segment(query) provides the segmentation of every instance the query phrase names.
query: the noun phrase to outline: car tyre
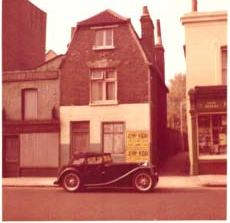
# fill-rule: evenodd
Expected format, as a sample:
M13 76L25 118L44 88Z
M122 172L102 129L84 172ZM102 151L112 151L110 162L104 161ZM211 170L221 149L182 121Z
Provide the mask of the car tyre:
M152 178L150 174L147 172L141 171L143 172L139 172L134 175L133 180L133 184L136 190L140 192L146 192L152 190L153 186L154 188L154 183Z
M78 174L77 173L69 172L71 173L67 173L63 178L63 180L62 184L65 190L69 192L76 192L80 190L81 186L81 180Z

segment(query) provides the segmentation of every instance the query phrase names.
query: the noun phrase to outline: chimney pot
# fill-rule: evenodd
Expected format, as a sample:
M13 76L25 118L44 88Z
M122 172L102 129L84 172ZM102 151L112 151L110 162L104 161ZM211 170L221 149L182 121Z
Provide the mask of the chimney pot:
M196 12L197 10L197 4L198 6L197 0L192 0L192 12Z
M148 7L146 6L144 6L143 9L143 15L149 15Z

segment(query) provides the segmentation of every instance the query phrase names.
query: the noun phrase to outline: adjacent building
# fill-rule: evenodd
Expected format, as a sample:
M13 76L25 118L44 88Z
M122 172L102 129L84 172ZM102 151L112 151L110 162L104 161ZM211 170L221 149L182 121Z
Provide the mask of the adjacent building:
M46 25L46 13L35 6L27 0L3 0L2 5L2 67L3 65L2 90L3 138L2 142L3 146L2 152L3 174L4 177L27 176L47 176L56 174L59 164L59 136L60 128L59 115L60 90L59 73L58 68L63 56L59 56L45 63Z
M65 164L74 153L88 151L110 152L116 162L123 161L150 161L156 163L160 154L164 154L164 140L166 125L166 98L167 90L164 77L164 50L161 39L160 22L157 21L158 40L155 44L154 25L148 11L147 7L143 7L143 14L140 19L142 32L142 38L138 36L131 23L131 19L121 16L109 9L78 23L72 31L72 39L61 67L61 82L60 115L61 125L60 150L61 164Z
M184 15L181 19L181 21L185 28L185 45L187 72L186 80L187 96L188 137L189 141L190 174L203 174L226 173L227 151L227 12L223 11L209 12L197 12L197 2L193 0L193 11Z
M45 61L46 28L46 13L41 10L34 5L28 0L3 0L2 3L2 65L3 71L24 70L31 69L36 67L41 64Z
M3 111L3 149L2 153L3 165L3 177L29 176L51 176L56 175L59 164L59 138L60 128L59 113L60 91L60 73L58 69L62 60L62 56L60 56L43 64L36 69L23 71L9 71L3 73L3 99L2 103Z

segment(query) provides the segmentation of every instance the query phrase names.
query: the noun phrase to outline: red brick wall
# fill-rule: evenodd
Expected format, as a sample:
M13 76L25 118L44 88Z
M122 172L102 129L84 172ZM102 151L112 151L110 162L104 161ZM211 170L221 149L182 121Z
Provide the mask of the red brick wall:
M119 103L142 103L148 101L148 66L145 62L140 50L127 24L122 24L114 29L114 41L115 49L109 50L92 50L95 40L95 30L88 28L80 27L73 40L67 53L67 56L62 66L61 85L61 105L88 105L90 97L90 82L89 77L90 69L87 65L87 62L105 59L110 59L118 62L117 70L118 86L118 99Z
M44 62L45 58L45 51L46 29L46 13L45 13L32 4L27 0L3 0L2 9L2 39L3 61L2 65L4 71L15 70L23 70L33 68Z

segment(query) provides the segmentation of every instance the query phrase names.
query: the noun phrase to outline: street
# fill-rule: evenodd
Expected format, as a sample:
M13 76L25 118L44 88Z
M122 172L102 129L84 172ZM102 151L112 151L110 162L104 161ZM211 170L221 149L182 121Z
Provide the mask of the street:
M3 187L3 202L2 206L3 212L3 220L11 221L16 220L226 220L226 188L172 188L156 188L154 192L142 194L127 190L96 190L79 193L68 193L60 188L34 187Z

